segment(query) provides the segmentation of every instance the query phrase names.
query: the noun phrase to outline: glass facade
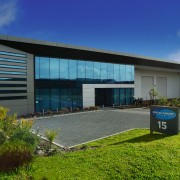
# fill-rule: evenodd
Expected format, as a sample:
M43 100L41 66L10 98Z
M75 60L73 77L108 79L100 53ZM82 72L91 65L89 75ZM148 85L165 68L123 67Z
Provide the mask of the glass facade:
M82 84L134 84L134 66L129 65L98 62L78 60L74 60L57 58L35 57L35 85L36 107L36 111L49 110L53 110L65 108L82 108ZM109 89L110 100L111 98L111 104L126 104L130 103L133 95L133 89L129 88L119 89Z
M132 103L133 101L134 89L132 88L96 88L95 91L95 105L98 106L111 106L128 105Z

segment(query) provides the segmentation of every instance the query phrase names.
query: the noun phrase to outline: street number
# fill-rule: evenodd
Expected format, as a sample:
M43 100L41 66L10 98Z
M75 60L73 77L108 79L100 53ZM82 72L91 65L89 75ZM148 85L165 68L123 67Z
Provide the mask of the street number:
M163 130L167 129L167 123L163 121L158 121L159 129L163 129Z

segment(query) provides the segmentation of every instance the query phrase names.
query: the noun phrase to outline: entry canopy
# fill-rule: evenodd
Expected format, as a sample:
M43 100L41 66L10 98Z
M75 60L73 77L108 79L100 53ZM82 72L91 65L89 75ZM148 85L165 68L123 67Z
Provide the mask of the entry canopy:
M165 68L169 69L178 70L177 72L180 72L180 63L172 61L168 61L146 57L128 54L115 52L106 50L102 50L84 47L68 45L54 42L43 41L26 38L17 37L5 35L0 35L0 44L19 50L39 56L49 57L62 58L85 60L116 63L121 64L128 64L138 66L152 67L161 68Z

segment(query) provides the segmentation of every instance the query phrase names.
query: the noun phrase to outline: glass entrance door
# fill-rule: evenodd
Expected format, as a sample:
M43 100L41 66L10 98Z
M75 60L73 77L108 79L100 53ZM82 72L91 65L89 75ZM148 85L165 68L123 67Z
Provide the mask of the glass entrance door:
M128 105L133 103L134 88L96 88L95 91L95 105L98 106L103 106L103 105L107 107L110 106L112 107L114 103L115 106Z
M103 105L107 107L110 106L114 105L113 104L113 97L112 99L113 95L113 92L111 88L96 88L95 91L95 105L98 106L103 106Z

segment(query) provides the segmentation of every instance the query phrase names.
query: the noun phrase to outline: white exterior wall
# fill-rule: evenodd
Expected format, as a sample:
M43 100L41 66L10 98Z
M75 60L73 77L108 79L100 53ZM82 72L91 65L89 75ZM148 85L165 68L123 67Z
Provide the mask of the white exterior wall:
M156 81L159 77L163 77L167 78L167 87L166 91L167 95L167 98L179 98L180 96L180 73L179 73L176 71L173 72L171 69L171 72L165 69L163 70L152 70L135 68L135 98L142 98L142 92L141 87L142 86L141 82L141 78L142 76L153 77L153 85L156 86L157 86L157 82ZM149 94L148 92L146 95L147 98L148 99L150 99ZM143 98L143 99L147 99L146 98Z
M83 107L86 107L95 106L95 88L134 88L134 84L83 84L82 89L83 87L82 91L83 89Z

